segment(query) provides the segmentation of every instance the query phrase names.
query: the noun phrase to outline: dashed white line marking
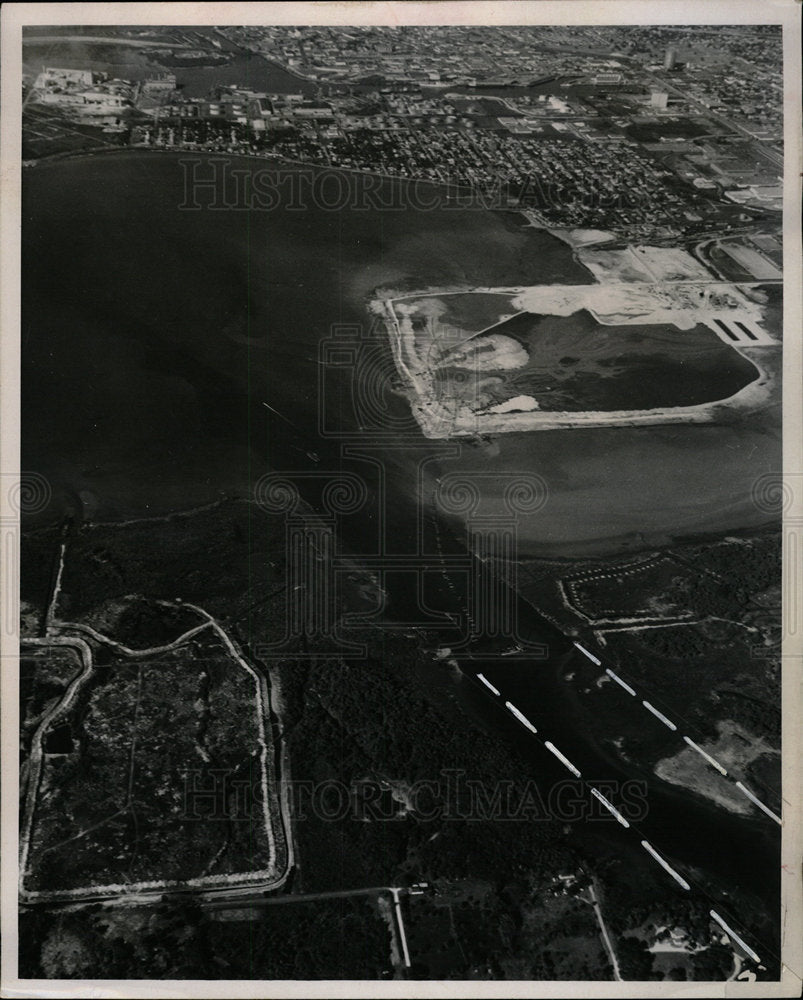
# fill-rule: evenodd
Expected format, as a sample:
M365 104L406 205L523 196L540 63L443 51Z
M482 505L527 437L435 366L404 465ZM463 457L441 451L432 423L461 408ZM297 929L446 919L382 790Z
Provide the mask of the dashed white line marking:
M623 688L632 696L636 696L636 691L621 678L610 669L606 668L606 673L618 684Z
M780 825L782 825L782 819L771 810L762 802L741 782L737 780L736 786L756 805Z
M687 736L682 737L686 743L701 755L715 768L723 775L727 776L727 770L717 761L707 753L692 740Z
M556 746L549 741L545 741L544 746L559 759L567 768L571 772L577 777L581 777L581 773Z
M685 890L689 890L690 886L688 882L679 875L652 846L648 841L642 839L641 845Z
M596 788L591 788L592 793L618 821L622 825L626 828L630 827L629 823L619 812Z
M574 641L574 646L579 650L596 665L601 667L601 661L587 650L580 644Z
M757 963L761 960L759 957L743 940L724 920L716 911L712 909L710 915L723 929L745 952L751 959Z
M476 675L478 680L480 680L494 695L499 696L501 692L481 673Z
M537 729L518 708L508 701L505 704L509 711L527 728L534 733L537 733Z
M673 731L677 731L677 726L662 713L645 700L642 703L644 707L654 715L669 728Z

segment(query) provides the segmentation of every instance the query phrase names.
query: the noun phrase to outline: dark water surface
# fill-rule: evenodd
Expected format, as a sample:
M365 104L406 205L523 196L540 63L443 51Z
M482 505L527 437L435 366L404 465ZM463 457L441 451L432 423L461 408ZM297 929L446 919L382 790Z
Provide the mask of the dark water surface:
M65 41L42 43L31 41L24 45L24 56L27 72L38 73L43 64L82 69L90 66L95 70L118 78L137 81L168 72L174 73L186 97L207 97L212 87L234 85L260 92L277 93L299 93L313 97L318 91L318 84L300 78L256 54L240 49L227 62L215 65L171 65L160 63L140 48L82 41ZM232 53L234 47L223 45L224 49Z
M317 209L186 211L183 170L178 155L127 153L39 166L25 173L22 345L23 467L50 477L59 501L103 519L197 505L226 491L249 492L262 474L271 470L323 473L346 469L366 479L370 511L345 519L342 532L352 552L376 554L380 535L390 553L434 544L431 527L422 532L420 499L428 496L437 475L453 471L482 473L492 503L509 472L537 472L548 486L548 502L540 513L521 520L522 546L539 551L555 546L568 555L592 542L612 548L611 536L746 527L764 519L748 501L754 475L777 467L779 434L766 413L745 424L503 435L495 457L480 448L424 440L411 419L408 401L388 388L394 379L387 344L365 309L365 300L378 285L398 291L458 285L502 286L591 280L563 243L499 214L461 209L340 211ZM777 831L764 820L737 820L662 785L654 788L644 831L665 853L723 885L755 895L764 914L777 911ZM536 672L525 665L475 662L552 736L589 777L626 778L625 772L578 730L567 687L559 678L572 654L570 643L522 606L521 622L549 646L549 660ZM556 765L483 695L466 686L462 700L483 723L516 743L547 778ZM388 587L388 616L404 622L415 612L410 582ZM614 827L609 835L619 856L642 857L637 838ZM456 595L437 581L441 609L458 609L461 581L455 576ZM336 363L320 364L328 341L343 347ZM443 532L442 546L458 555L460 539ZM727 897L710 889L727 918Z
M356 432L358 422L329 392L319 393L319 343L342 327L384 349L384 340L365 311L365 297L378 285L437 285L471 282L585 281L588 273L573 261L570 250L547 234L519 228L515 219L473 210L416 211L400 199L388 211L330 211L310 203L314 192L299 189L304 210L183 210L185 171L178 156L141 153L41 165L26 174L24 201L23 393L26 417L24 448L28 464L52 477L63 490L88 490L103 517L193 505L225 489L246 490L265 470L308 463L307 450L339 452L339 443L319 438L319 414L326 408L338 432ZM405 400L388 399L417 445L428 448L410 419ZM329 371L348 390L355 370ZM281 414L284 422L262 406L264 401Z
M428 212L426 198L406 199L404 182L382 184L387 209L329 210L313 205L311 189L300 185L288 198L304 210L280 207L270 211L185 209L187 169L179 155L138 152L40 165L24 173L23 448L27 465L46 474L73 501L82 490L94 516L112 518L192 506L230 490L247 490L267 469L307 466L311 449L325 462L340 462L342 434L360 434L364 404L349 406L358 385L382 383L377 421L391 422L418 457L384 455L390 483L401 495L415 494L417 461L443 453L443 442L426 442L412 422L407 401L386 391L394 373L384 336L364 308L374 288L403 289L588 282L591 278L569 248L543 231L520 227L518 216L449 206ZM781 447L776 414L765 412L727 426L610 428L501 435L497 456L462 444L450 468L498 473L535 470L549 487L549 503L519 526L524 543L534 552L570 554L619 546L628 537L663 539L697 530L728 530L760 524L768 517L751 502L751 486L759 475L777 468ZM345 328L347 337L369 338L368 378L357 366L319 366L320 343ZM231 167L257 173L267 168L259 162L231 158ZM330 205L344 198L326 189Z
M523 313L495 326L492 333L512 338L528 351L527 365L506 375L500 401L515 394L534 395L543 411L611 411L687 406L727 399L759 377L760 372L749 360L721 340L711 329L701 323L686 331L669 324L615 326L600 324L584 309L567 316L542 316Z

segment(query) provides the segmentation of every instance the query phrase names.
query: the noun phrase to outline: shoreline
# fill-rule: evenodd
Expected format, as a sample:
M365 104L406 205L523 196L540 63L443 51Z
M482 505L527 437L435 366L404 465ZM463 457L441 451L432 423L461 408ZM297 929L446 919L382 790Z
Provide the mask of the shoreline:
M22 167L29 168L70 160L90 159L97 156L154 154L205 157L220 159L237 158L263 164L269 167L287 165L293 168L304 168L315 171L336 173L363 178L376 178L382 181L427 186L448 196L436 204L415 206L420 210L428 211L443 210L474 210L515 214L524 218L523 229L532 228L542 230L564 245L572 246L545 222L536 225L528 215L533 210L513 202L496 203L481 188L452 180L384 173L379 171L293 158L279 154L258 154L246 151L225 151L157 146L127 145L59 152L40 157L22 159ZM574 259L593 277L592 273L580 260Z
M675 529L680 528L680 533L686 535L693 524L696 529L697 523L692 516L673 517L668 508L665 514L660 510L645 524L627 516L618 517L609 524L607 519L604 524L588 523L587 528L593 535L589 538L569 539L565 537L566 531L577 531L577 497L584 497L587 490L581 476L568 491L557 489L554 500L560 501L556 510L568 518L564 526L559 525L554 517L544 520L536 532L536 525L527 525L526 534L534 537L527 538L526 551L528 557L556 558L609 555L617 552L638 550L649 546L670 544ZM216 489L211 496L202 485L198 492L174 489L171 495L164 496L165 505L154 508L153 497L149 498L152 506L145 510L139 502L142 496L127 496L124 492L125 486L109 480L106 490L88 485L98 493L99 504L93 512L93 519L102 519L110 524L118 524L127 520L175 515L203 503L220 499ZM704 503L694 507L701 510L704 516L702 527L705 534L718 529L721 523L723 532L754 528L756 519L754 509L748 510L740 494L735 498L727 496L727 511L719 515ZM108 162L130 165L134 170L145 152L171 153L180 157L187 154L185 150L157 150L126 147L119 147L112 150L104 150L104 155L119 154L118 159ZM619 452L619 438L605 427L595 430L587 423L581 430L588 428L585 435L578 435L578 439L609 442L615 451ZM504 443L512 452L510 461L526 462L524 452L530 443L522 437L514 437ZM538 444L538 450L559 453L563 443L571 440L557 437ZM359 300L363 304L367 297L377 299L378 295L369 293L382 279L377 275L364 283L365 290L360 289ZM592 452L583 444L579 449L583 469L589 463L597 476L600 471L594 463ZM478 453L473 459L470 452L469 463L490 462L497 468L499 462L492 462L493 457ZM634 427L627 433L623 431L621 437L624 442L634 436L640 441L645 432ZM509 228L518 227L518 219L506 212L503 216L497 215ZM76 493L83 482L72 478L72 472L68 467L64 470L66 487L72 482L77 482ZM172 162L153 156L148 161L156 167L163 163L168 171ZM553 473L560 477L559 462L556 457ZM400 397L399 404L405 407L410 404ZM458 292L466 290L456 285L451 289ZM659 497L656 501L660 506L667 506ZM715 426L715 422L708 421L707 428ZM403 297L415 294L405 290ZM622 491L613 490L618 499ZM447 271L445 282L452 280ZM702 432L708 438L709 431L705 428ZM391 341L386 349L396 347ZM450 414L441 414L446 419L451 419ZM231 484L236 490L237 484L235 479ZM761 518L760 523L766 523L767 518ZM438 182L426 181L429 186ZM579 466L575 477L580 477ZM43 525L45 520L40 520L37 525ZM90 159L79 155L77 159ZM454 275L458 282L462 276ZM105 172L105 166L97 169Z
M468 405L455 399L454 412L450 412L438 398L429 369L422 368L417 352L416 335L409 320L398 316L393 304L398 301L460 293L453 290L430 289L398 297L371 300L370 312L384 317L395 365L402 380L409 388L411 410L424 436L430 439L445 440L479 435L581 428L628 427L673 424L713 423L731 418L731 414L747 414L770 404L779 382L777 366L771 362L765 366L757 358L768 349L776 352L782 344L771 337L763 346L748 346L743 343L728 343L713 325L715 321L702 310L696 322L706 324L726 344L752 364L756 371L755 379L723 399L689 405L656 407L651 409L554 411L537 409L504 413L472 410ZM594 294L622 287L631 288L629 283L598 283L586 286L475 287L463 289L462 294L482 293L515 296L519 314L534 312L530 298L545 298L538 307L545 315L567 315L586 308L600 325L628 325L628 312L619 313L617 322L612 323L587 302ZM657 297L653 315L662 322L669 322L683 330L675 320L680 317L687 320L693 312L678 309L675 317L670 307L658 308ZM548 301L561 294L568 294L577 301ZM734 289L734 283L711 281L711 285ZM644 313L636 313L634 318L644 323Z
M746 539L780 530L778 515L767 514L767 519L760 524L714 529L709 527L698 532L673 534L659 531L645 532L639 531L561 542L544 541L533 544L530 538L526 546L536 548L540 551L527 551L520 554L517 562L521 564L539 563L548 565L591 560L604 563L608 560L650 551L660 551L686 545L714 544L728 537ZM147 524L158 524L176 520L188 519L236 504L255 504L254 499L244 496L231 495L205 504L171 510L140 517L127 515L117 520L92 520L81 523L78 530L111 529L117 530ZM21 531L22 537L35 537L59 530L64 518L64 511L47 522Z

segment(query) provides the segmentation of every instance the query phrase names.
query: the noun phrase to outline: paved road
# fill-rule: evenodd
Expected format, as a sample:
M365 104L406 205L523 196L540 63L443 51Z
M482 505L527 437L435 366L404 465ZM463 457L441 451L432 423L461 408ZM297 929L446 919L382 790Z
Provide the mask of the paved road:
M21 831L20 844L19 880L21 891L26 870L36 801L42 773L43 741L46 734L55 721L68 710L77 692L92 672L93 667L91 649L81 638L65 638L52 636L47 638L22 639L20 644L22 648L30 647L49 648L53 646L66 647L76 653L83 668L76 673L63 695L43 716L32 738L28 766L28 778L25 794L24 818Z
M760 152L773 162L777 166L783 167L783 156L770 149L753 135L749 130L716 111L712 110L700 100L692 96L688 92L669 82L663 77L653 74L652 78L655 84L673 93L698 109L701 114L718 122L727 128L745 137L760 150Z
M85 625L58 620L54 617L66 546L62 542L57 573L48 608L46 638L22 639L23 646L46 648L55 646L72 648L80 657L83 669L75 676L61 699L46 712L32 738L25 798L25 810L21 836L20 882L26 870L35 807L42 771L42 748L44 737L58 717L67 712L77 692L93 671L94 665L91 648L84 639L71 633L78 632L115 649L119 654L135 660L175 650L200 632L210 628L215 631L232 657L255 679L259 693L260 738L263 758L273 751L273 746L266 733L265 722L271 702L271 693L265 677L250 666L220 624L202 608L188 603L182 605L198 614L204 621L165 646L139 650L131 649ZM286 862L282 871L269 881L239 888L223 885L218 888L187 887L174 890L179 894L190 892L204 899L219 895L236 901L241 893L250 894L279 889L286 881L295 864L289 806L286 795L280 791L277 796L286 848ZM132 892L87 889L55 894L57 900L82 902L110 902L131 905L155 902L174 891L164 885ZM263 788L266 826L273 856L275 854L275 839L268 805L271 789ZM281 763L284 749L282 744L276 756L276 784L280 790L287 786L282 782ZM175 602L159 601L163 606L176 607ZM51 894L44 892L35 894L46 900Z
M594 909L600 928L602 939L609 956L613 968L614 978L618 981L622 981L621 972L615 950L602 914L598 899L593 881L589 888L589 893L590 897L589 903Z
M299 902L309 902L360 896L375 896L382 893L405 893L409 891L404 887L382 886L372 886L363 888L280 895L268 895L268 890L252 889L247 890L252 898L246 899L237 899L230 901L217 898L204 904L204 908L212 911L231 908L235 906L238 908L263 907L267 905L284 905Z
M389 894L393 901L393 910L403 963L407 969L412 965L400 899L410 891L406 887L377 886L357 889L328 891L324 892L271 896L261 893L245 899L235 899L229 902L218 899L203 904L205 910L218 911L232 909L260 909L266 906L286 905L303 902L315 902L335 899Z

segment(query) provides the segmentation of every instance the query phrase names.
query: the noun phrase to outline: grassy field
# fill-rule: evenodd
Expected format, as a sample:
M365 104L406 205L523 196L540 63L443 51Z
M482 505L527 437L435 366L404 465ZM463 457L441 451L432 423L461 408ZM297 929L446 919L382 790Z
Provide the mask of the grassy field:
M73 738L71 753L45 753L34 818L25 888L29 891L68 891L93 886L126 886L139 883L179 882L201 877L243 874L272 868L273 858L266 830L258 740L259 736L255 681L234 663L220 644L198 637L186 648L134 663L111 656L86 682L64 722Z

